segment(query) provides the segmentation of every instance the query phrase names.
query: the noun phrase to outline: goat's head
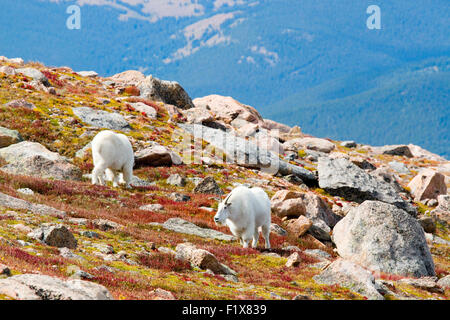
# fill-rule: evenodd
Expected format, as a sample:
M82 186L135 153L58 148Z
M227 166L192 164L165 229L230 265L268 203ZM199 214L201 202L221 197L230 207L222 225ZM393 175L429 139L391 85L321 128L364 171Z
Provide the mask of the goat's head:
M214 222L218 225L224 225L226 220L230 217L231 213L230 209L232 204L229 200L231 193L225 198L225 200L220 203L219 204L217 212L215 216L214 217Z

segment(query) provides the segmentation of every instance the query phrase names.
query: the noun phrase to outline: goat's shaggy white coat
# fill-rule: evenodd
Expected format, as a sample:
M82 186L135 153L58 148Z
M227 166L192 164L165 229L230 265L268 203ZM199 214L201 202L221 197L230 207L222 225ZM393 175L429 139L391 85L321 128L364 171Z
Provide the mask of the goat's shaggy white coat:
M268 196L263 189L257 187L253 188L248 188L244 186L238 186L219 204L217 213L214 218L215 224L222 225L226 224L229 228L233 235L239 239L244 248L248 247L250 240L252 240L252 247L256 248L258 242L260 228L265 242L265 247L270 249L270 242L269 238L270 234L271 218L271 204Z
M129 140L125 135L116 133L112 131L106 130L98 133L94 138L92 142L92 151L94 166L92 174L92 184L99 184L104 185L104 179L103 175L106 173L107 180L112 181L115 188L120 183L125 183L127 187L130 187L130 183L133 175L134 157L132 146ZM121 176L119 177L118 171L121 171Z

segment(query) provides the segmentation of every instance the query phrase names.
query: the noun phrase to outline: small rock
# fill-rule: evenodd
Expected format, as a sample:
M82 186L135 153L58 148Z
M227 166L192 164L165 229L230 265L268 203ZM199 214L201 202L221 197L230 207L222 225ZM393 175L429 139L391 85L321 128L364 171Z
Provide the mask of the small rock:
M423 228L426 233L435 233L436 231L436 224L433 218L425 216L423 217L421 217L418 221Z
M43 225L27 235L30 237L39 240L51 246L60 247L58 248L64 247L74 249L77 247L77 241L73 235L65 226L61 225L51 226L53 225Z
M194 192L197 193L212 194L223 195L224 193L220 188L216 181L215 181L213 177L209 176L210 177L207 177L197 184L198 185L194 188Z
M29 234L27 233L29 233L33 231L32 228L29 227L22 224L16 224L12 227L15 229L21 232Z
M80 71L78 72L77 73L77 74L83 77L89 77L93 78L98 76L98 73L94 71Z
M91 238L93 238L100 239L100 235L97 233L93 231L83 231L81 234L86 237Z
M312 225L312 223L308 218L304 216L301 216L296 219L289 220L286 226L287 231L291 233L296 237L300 237L308 231Z
M5 107L14 108L26 108L31 110L36 109L36 106L34 104L30 103L23 99L18 99L20 100L14 100L9 102L4 105Z
M306 295L297 295L291 300L312 300L311 297L310 297Z
M184 187L186 184L186 179L180 175L178 174L173 174L171 175L170 175L166 182L171 185L172 185L180 187Z
M410 171L406 166L405 164L400 162L394 161L390 162L389 161L389 166L393 169L399 173L406 174L408 174Z
M301 261L302 261L300 256L299 253L295 252L289 256L287 261L285 265L285 266L289 268L292 267L296 267L300 265Z
M0 275L2 275L11 276L11 272L10 268L5 265L1 264L0 265Z
M446 276L438 280L437 283L440 287L446 290L446 289L450 289L450 275L446 275Z
M59 248L60 255L65 258L71 259L84 260L85 260L84 258L78 255L73 253L69 248L63 247L64 248Z
M202 249L198 249L190 243L185 243L177 245L176 250L176 259L190 262L193 265L201 269L205 270L209 269L216 274L229 274L236 275L236 272L232 270L228 267L220 263L214 255L207 251Z
M356 142L354 141L343 141L342 143L341 141L341 146L348 148L356 148L357 146Z
M108 231L121 228L119 224L109 220L103 219L96 219L92 221L92 223L94 226L94 227L99 229L102 231Z
M114 254L114 249L112 245L100 243L99 244L95 243L91 245L93 246L92 247L96 248L98 251L102 253L107 255Z
M148 204L150 205L145 205L140 207L139 209L141 210L148 211L158 212L164 210L164 206L160 204Z
M17 189L17 193L18 192L25 195L34 195L34 191L28 188L20 188L22 189Z
M171 199L177 202L186 202L190 200L191 198L190 196L178 193L172 193L170 196Z
M169 291L158 288L150 292L150 294L153 298L155 300L176 300L175 296Z
M136 102L138 103L130 103L131 106L138 111L142 113L145 113L146 116L151 119L156 119L157 117L157 111L152 107L147 105L147 104L140 102Z
M405 156L409 158L413 157L413 155L411 151L407 145L391 145L387 146L381 147L380 151L384 154L401 156Z
M425 199L437 199L438 196L447 194L447 188L444 175L432 169L423 169L419 174L414 177L408 185L414 198L414 200L418 202Z
M444 291L436 282L437 278L435 277L421 277L423 278L416 279L404 278L406 279L401 279L397 282L410 285L420 289L429 291L435 293L444 293Z
M135 160L136 166L151 166L155 167L160 166L167 166L178 165L182 164L181 158L175 153L171 151L167 148L160 145L156 144L152 146L141 150L140 150L135 153Z
M333 257L330 254L322 250L316 249L308 249L304 251L304 253L320 260L329 260Z
M272 223L270 229L271 233L274 233L281 236L285 236L287 235L287 231L283 229L283 228L276 224Z
M6 147L19 142L23 141L23 139L21 136L18 131L7 129L9 128L0 127L0 148Z

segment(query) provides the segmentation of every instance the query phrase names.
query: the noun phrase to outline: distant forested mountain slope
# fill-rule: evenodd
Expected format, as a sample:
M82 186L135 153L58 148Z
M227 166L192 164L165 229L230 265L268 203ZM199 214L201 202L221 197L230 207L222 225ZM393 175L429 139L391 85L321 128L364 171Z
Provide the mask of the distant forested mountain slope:
M305 132L342 140L358 138L360 142L375 145L413 143L450 158L450 58L429 59L425 62L412 64L397 70L385 72L380 71L371 73L372 77L366 74L356 75L330 81L310 89L301 91L271 106L272 112L268 112L269 117L290 124L300 124Z
M137 69L160 78L179 81L193 98L214 93L231 96L260 110L265 117L271 115L274 106L280 108L274 116L276 120L298 121L300 125L314 134L333 135L337 138L347 136L349 132L337 126L326 132L316 122L314 112L301 118L291 111L306 107L310 109L327 107L323 103L333 104L332 99L345 99L346 116L352 114L354 125L362 126L353 130L355 140L365 140L367 128L361 113L349 111L377 103L377 110L385 110L385 126L389 125L388 119L400 119L393 106L411 96L395 96L403 86L414 89L411 98L417 102L407 104L411 114L421 114L424 106L438 110L448 119L448 110L444 108L446 93L439 90L448 87L448 80L441 72L411 84L405 79L391 83L396 87L388 88L387 80L391 72L433 59L450 56L449 18L450 4L449 0L379 0L375 2L381 9L382 30L370 30L366 27L367 9L374 1L328 0L258 0L175 0L169 1L125 0L79 1L61 0L1 0L0 55L41 61L47 65L67 65L76 70L97 70L103 77L129 69ZM73 4L81 5L81 30L70 30L66 27L67 7ZM413 132L407 129L411 122L396 125L404 128L402 138L413 141L426 141L431 132L428 125ZM316 92L328 92L333 98L317 97ZM374 77L387 76L374 83ZM441 139L437 144L445 145Z

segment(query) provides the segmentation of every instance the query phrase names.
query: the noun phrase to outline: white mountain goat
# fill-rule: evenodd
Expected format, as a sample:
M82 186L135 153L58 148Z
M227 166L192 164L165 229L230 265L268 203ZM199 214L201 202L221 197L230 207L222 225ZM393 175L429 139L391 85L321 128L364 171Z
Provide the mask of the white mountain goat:
M132 146L129 140L125 135L116 133L112 131L106 130L98 133L94 138L92 142L92 151L94 166L92 174L92 184L99 184L104 185L104 175L106 170L106 179L113 182L114 187L118 187L118 183L125 183L128 189L133 175L134 157ZM117 171L122 171L120 176Z
M219 204L217 213L214 218L216 225L227 225L234 236L239 239L244 248L248 247L250 240L252 240L252 247L256 248L259 238L259 230L261 229L263 237L265 240L265 247L270 249L270 243L269 239L271 222L271 204L268 196L262 188L248 188L244 186L238 186L230 192L230 194Z

